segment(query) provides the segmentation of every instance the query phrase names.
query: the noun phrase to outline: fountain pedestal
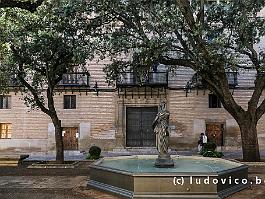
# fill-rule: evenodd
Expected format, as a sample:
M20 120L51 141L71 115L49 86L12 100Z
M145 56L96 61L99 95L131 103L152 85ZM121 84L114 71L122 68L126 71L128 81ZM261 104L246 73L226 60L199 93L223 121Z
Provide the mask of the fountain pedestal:
M174 163L173 158L172 160L169 154L159 154L158 158L157 158L155 163L155 167L162 168L169 168L174 167Z

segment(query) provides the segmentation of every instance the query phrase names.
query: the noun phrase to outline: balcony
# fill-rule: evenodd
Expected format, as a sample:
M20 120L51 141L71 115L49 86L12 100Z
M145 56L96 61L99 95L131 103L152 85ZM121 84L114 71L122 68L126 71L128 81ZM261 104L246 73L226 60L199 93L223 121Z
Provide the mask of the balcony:
M89 78L90 74L87 72L73 72L75 73L70 73L64 74L61 81L59 82L58 86L71 87L89 87Z
M159 87L167 87L168 85L168 72L149 72L145 75L137 75L136 73L132 72L124 72L126 73L121 73L120 77L117 79L116 83L117 87L121 88L122 87L138 87L142 86Z
M197 93L198 91L198 89L205 89L207 88L207 84L203 78L197 73L195 73L192 77L190 81L188 81L185 87L186 93L186 94L192 90L190 89L197 88ZM226 72L228 83L230 89L235 89L238 84L238 80L237 78L238 72L230 71L228 72Z

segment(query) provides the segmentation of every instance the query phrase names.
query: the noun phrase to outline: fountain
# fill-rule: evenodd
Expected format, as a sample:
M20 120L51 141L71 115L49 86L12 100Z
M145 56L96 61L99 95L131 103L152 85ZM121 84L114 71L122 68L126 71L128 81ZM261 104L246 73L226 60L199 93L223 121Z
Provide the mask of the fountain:
M163 102L153 124L154 131L156 134L156 140L157 148L159 153L158 157L153 155L126 156L120 157L108 157L94 162L90 167L90 179L88 182L88 186L113 193L126 198L202 198L223 198L249 186L248 177L248 167L237 162L216 158L207 158L196 156L174 156L170 157L168 153L168 143L169 133L168 129L169 113L165 107L165 103Z

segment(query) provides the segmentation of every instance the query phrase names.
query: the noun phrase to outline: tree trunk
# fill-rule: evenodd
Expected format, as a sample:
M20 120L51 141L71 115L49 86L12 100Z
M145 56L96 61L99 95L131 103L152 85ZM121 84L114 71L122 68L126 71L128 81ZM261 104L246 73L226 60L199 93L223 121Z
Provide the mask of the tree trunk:
M219 86L215 86L214 84L208 75L204 75L204 79L207 81L208 85L211 89L219 98L221 100L224 107L233 117L237 122L240 128L242 144L243 160L247 162L260 161L260 157L258 141L257 132L257 123L259 119L257 116L257 106L254 101L259 101L256 98L252 99L248 102L248 110L246 111L240 106L236 102L229 90L229 87L227 81L226 73L223 70L223 73L219 73L217 78L215 77L217 83L218 78L220 78ZM214 77L214 74L211 76Z
M257 122L254 121L249 118L250 119L244 119L241 123L240 121L239 125L241 132L242 146L243 156L243 160L247 162L255 162L260 161L260 157L258 141L257 132Z
M63 140L62 133L61 120L59 120L59 119L55 117L56 118L52 118L53 123L55 128L55 133L56 149L56 163L61 164L65 163L64 162L64 157Z

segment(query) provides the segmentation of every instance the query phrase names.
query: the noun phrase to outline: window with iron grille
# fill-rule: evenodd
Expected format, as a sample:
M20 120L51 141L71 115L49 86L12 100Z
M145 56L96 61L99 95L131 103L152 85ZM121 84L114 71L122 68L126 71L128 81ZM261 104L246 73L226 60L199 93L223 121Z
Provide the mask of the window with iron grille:
M76 109L76 95L64 95L64 109Z
M12 125L10 124L4 123L0 123L0 139L10 139L11 137L12 129Z
M209 108L221 108L221 102L215 94L209 94Z
M1 95L0 98L0 109L10 109L11 106L10 105L11 97L9 96L5 96Z

